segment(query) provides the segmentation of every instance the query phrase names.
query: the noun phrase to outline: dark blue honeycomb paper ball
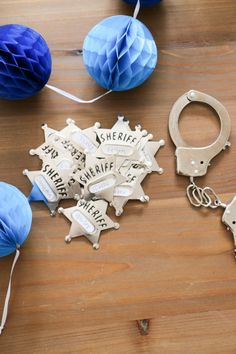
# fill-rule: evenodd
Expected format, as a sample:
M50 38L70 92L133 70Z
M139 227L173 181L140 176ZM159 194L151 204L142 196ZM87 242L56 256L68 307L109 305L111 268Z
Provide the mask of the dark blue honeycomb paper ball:
M143 7L149 7L156 4L161 2L163 0L140 0L140 5ZM137 3L137 0L122 0L129 4L134 5L138 4Z
M41 35L33 29L22 25L14 24L10 24L6 25L0 26L0 98L12 100L18 100L27 98L34 95L44 87L50 77L52 64L51 54L47 44Z

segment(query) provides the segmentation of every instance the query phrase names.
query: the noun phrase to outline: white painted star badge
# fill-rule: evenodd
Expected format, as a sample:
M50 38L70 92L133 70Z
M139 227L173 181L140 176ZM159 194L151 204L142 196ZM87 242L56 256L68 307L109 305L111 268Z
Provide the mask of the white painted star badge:
M87 200L92 198L99 199L103 199L109 202L113 200L113 192L115 187L125 181L125 177L121 175L118 171L116 167L116 160L114 156L107 158L98 159L90 155L86 156L86 165L84 169L77 171L74 175L75 180L81 184L83 188L82 191L82 197Z
M117 229L119 228L119 224L112 221L106 214L108 203L102 200L92 201L94 200L87 201L83 200L79 200L76 206L67 209L59 208L57 212L64 214L65 217L71 221L71 226L69 234L65 238L65 242L71 242L72 239L77 237L84 236L92 243L94 249L99 249L100 232L112 228Z
M148 141L140 150L140 160L141 164L146 166L146 168L149 173L154 172L161 174L165 171L160 167L155 158L155 156L159 150L159 149L165 145L165 141L162 139L158 141Z
M129 125L129 121L122 116L118 116L118 119L111 129L106 129L96 128L96 133L98 137L100 144L95 154L97 158L98 157L103 157L116 156L117 160L117 164L118 168L122 164L125 159L134 160L139 159L139 144L142 138L147 135L147 131L142 130L140 126L136 126L134 131L132 131Z
M85 129L81 129L76 125L74 120L68 118L66 122L67 126L59 132L64 136L66 136L72 143L75 147L86 154L91 154L95 153L99 145L97 141L96 130L100 127L100 123L96 122L93 126Z
M115 187L111 204L115 209L117 217L123 213L123 209L126 203L130 200L138 200L142 202L149 202L149 197L145 193L141 185L142 182L148 173L142 165L134 162L129 161L128 164L126 160L126 163L120 169L120 173L127 179L123 183Z
M55 215L57 207L61 199L69 199L74 198L74 194L80 194L81 192L79 183L74 179L73 175L74 165L70 163L70 161L57 158L53 160L47 159L43 159L42 169L37 171L28 171L27 169L23 171L23 174L26 175L32 184L32 189L28 198L29 202L36 201L42 201L46 204L50 211L52 216Z
M155 154L159 151L160 147L164 145L164 139L159 141L155 141L147 142L140 147L140 160L136 161L132 161L126 160L120 168L119 171L126 179L125 182L115 187L111 204L115 209L117 216L121 215L124 211L124 207L129 200L138 200L142 202L149 202L149 196L146 195L141 185L147 174L155 171L161 174L165 171L160 167L155 158Z
M75 163L82 168L84 167L85 159L85 155L82 149L77 148L63 132L65 130L59 131L55 130L48 127L47 124L41 125L44 132L44 136L45 142L38 147L30 150L30 155L38 155L41 160L44 160L45 158L53 160L57 158L63 158L68 160L72 160Z

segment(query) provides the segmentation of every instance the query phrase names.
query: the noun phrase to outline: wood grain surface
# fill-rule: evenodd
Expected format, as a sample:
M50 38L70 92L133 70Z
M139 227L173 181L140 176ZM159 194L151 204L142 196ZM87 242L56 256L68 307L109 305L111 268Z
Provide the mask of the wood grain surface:
M0 101L0 179L18 186L26 195L30 190L30 183L21 173L24 168L32 170L40 168L40 161L28 154L29 149L42 144L43 134L40 127L43 122L56 129L62 129L68 117L74 118L82 129L99 120L103 127L111 127L119 111L125 114L133 127L138 122L158 139L165 138L166 145L157 156L158 163L166 170L162 176L152 174L144 181L144 189L151 199L147 206L134 201L126 206L124 215L120 219L120 231L105 232L102 237L99 251L94 251L84 237L68 245L63 242L70 226L62 216L51 218L44 204L33 204L33 225L31 233L21 252L21 256L14 275L13 288L7 327L0 339L0 354L31 353L127 354L136 353L179 354L236 354L236 263L232 253L233 245L232 236L220 222L222 210L203 210L191 208L184 194L188 179L175 175L174 147L169 138L167 128L169 111L177 98L186 91L193 88L215 96L227 107L232 120L231 148L214 159L208 174L198 182L213 187L225 202L230 201L236 191L236 0L163 0L162 4L141 11L139 18L150 28L159 46L159 65L148 81L140 87L129 92L113 93L93 105L79 105L45 89L35 97L21 102ZM0 0L0 24L19 23L35 28L45 37L51 49L53 58L53 70L50 83L86 99L95 97L104 91L88 76L78 52L89 29L106 16L118 14L132 14L132 8L120 0L99 0L94 1L74 0ZM218 120L208 107L193 104L182 113L181 130L185 139L197 147L212 142L219 132ZM3 303L13 256L0 259L0 309ZM150 319L149 335L142 337L137 325L137 320ZM62 205L73 205L69 202Z

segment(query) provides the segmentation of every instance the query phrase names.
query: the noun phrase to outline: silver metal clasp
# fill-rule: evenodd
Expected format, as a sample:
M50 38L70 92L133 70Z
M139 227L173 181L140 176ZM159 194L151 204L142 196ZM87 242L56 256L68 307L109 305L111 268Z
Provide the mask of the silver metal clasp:
M196 177L205 175L212 159L228 146L230 146L229 138L231 127L230 117L225 107L221 103L211 96L194 90L191 90L180 97L173 106L169 118L169 132L173 142L176 146L177 169L177 173L183 175L191 177ZM181 112L190 102L200 102L208 104L210 106L215 110L219 117L221 125L220 133L217 139L213 143L208 146L202 147L191 147L181 137L178 125Z
M236 259L236 197L234 197L232 201L227 205L226 206L224 213L222 217L222 222L226 225L228 230L232 232L234 239L235 250L234 248L235 257Z

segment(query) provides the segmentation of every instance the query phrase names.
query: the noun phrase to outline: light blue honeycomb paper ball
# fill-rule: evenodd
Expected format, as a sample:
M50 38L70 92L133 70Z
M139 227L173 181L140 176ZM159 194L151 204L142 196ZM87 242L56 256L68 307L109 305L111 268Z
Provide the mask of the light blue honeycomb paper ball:
M84 63L89 73L98 84L107 90L120 91L129 90L142 84L151 74L156 67L158 54L156 45L152 35L146 26L138 20L129 16L118 15L107 18L102 21L92 28L85 39L83 47L83 57Z
M0 257L6 256L16 251L16 249L22 245L26 239L29 233L31 228L32 218L32 214L30 206L28 200L20 190L13 186L4 182L0 182L0 247Z

